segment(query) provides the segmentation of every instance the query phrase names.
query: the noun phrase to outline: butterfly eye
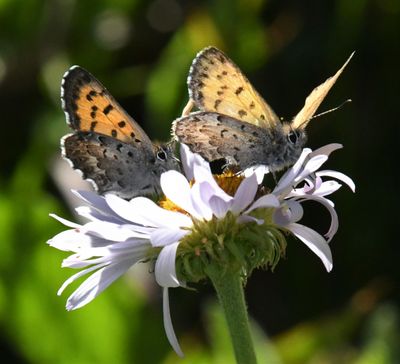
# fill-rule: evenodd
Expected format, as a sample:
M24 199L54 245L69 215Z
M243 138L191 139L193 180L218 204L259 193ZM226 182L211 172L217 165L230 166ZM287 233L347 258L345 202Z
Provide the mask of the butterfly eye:
M162 149L160 149L157 153L157 157L159 160L164 161L167 159L167 155L165 151Z
M299 134L295 131L293 130L289 132L287 136L288 141L292 144L296 144L299 138Z

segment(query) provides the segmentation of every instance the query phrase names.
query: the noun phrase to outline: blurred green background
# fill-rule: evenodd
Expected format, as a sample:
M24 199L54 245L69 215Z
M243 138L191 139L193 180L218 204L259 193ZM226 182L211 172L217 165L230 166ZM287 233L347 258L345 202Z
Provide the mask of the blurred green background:
M319 110L330 109L350 97L354 101L342 109L313 121L309 128L309 146L315 148L331 142L341 142L345 148L332 156L327 166L349 174L358 185L355 196L344 187L334 197L341 225L332 243L334 270L328 274L315 256L299 241L289 240L287 255L274 272L258 271L249 279L246 291L249 310L254 322L261 363L354 363L361 364L400 363L399 292L400 282L398 224L397 172L398 158L400 76L399 72L400 2L396 0L279 1L245 0L194 1L188 0L114 0L80 1L0 0L0 108L1 112L0 197L0 350L2 363L233 363L231 348L211 288L205 284L197 286L199 291L171 290L171 305L174 325L186 356L182 361L171 350L163 332L160 289L153 285L148 266L126 275L89 305L75 312L65 312L65 300L73 287L60 298L55 295L62 282L74 272L60 267L61 260L68 255L46 246L46 241L64 228L48 216L49 211L73 219L67 189L72 187L77 176L68 168L59 170L59 138L68 132L59 98L61 77L72 64L79 64L95 75L154 139L167 140L171 123L187 101L186 76L193 57L205 45L219 46L237 63L278 114L288 119L298 112L309 92L338 69L354 49L355 56ZM310 204L306 217L307 224L322 232L327 228L328 216Z

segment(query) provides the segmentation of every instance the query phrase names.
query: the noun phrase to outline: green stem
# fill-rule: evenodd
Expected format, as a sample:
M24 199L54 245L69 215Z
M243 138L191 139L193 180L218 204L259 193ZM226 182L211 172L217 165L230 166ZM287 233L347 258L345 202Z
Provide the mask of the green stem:
M217 293L219 300L224 312L234 349L237 364L255 364L257 363L249 326L249 323L242 282L239 272L233 273L223 269L211 263L206 269L206 273L211 280Z

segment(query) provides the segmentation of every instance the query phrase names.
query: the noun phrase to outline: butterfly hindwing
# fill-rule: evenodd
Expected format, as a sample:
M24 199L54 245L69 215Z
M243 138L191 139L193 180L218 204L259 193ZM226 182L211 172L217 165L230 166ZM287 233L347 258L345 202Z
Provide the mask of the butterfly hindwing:
M99 81L86 70L78 66L72 66L63 77L62 88L62 100L63 108L66 114L68 124L75 130L90 132L94 132L112 137L126 143L137 144L141 144L143 148L150 149L152 145L150 140L146 134L142 129L123 109Z
M173 124L173 131L179 141L184 144L188 145L192 151L199 154L209 162L220 159L226 159L228 165L233 165L248 166L261 163L263 156L263 147L269 144L270 138L269 133L257 126L214 112L197 112L175 120Z
M275 127L280 121L277 115L252 86L246 77L234 63L222 52L214 47L208 47L199 52L194 60L190 69L188 80L189 95L199 110L217 112L260 127L269 128Z
M136 195L156 192L158 184L155 173L153 173L154 163L154 156L150 154L146 150L136 148L135 145L125 143L111 137L91 132L76 132L78 133L66 135L62 140L63 156L69 160L72 164L73 168L81 171L84 179L88 179L93 181L99 193L113 192L123 198L131 198Z

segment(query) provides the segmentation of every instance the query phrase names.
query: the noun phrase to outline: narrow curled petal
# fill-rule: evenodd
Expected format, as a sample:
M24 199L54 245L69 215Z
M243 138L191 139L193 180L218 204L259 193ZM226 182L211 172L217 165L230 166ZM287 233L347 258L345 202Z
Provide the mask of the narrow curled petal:
M329 243L333 237L336 233L338 229L339 223L338 216L336 210L334 209L332 201L331 201L326 198L317 196L307 195L306 195L302 197L305 200L312 200L318 202L324 206L328 211L330 213L331 221L329 229L325 236L328 240Z
M169 298L168 287L164 287L163 290L163 314L164 326L167 337L169 342L178 356L183 357L184 355L181 349L174 331L171 318L169 302Z
M304 243L320 258L325 267L328 272L332 270L333 264L331 251L329 245L323 237L315 231L303 225L295 223L290 224L286 227L297 237Z
M294 200L289 200L284 203L281 208L275 210L273 216L273 221L278 225L282 226L286 226L291 223L299 221L303 215L303 209L300 203Z
M174 243L164 247L161 251L157 259L155 267L155 277L158 284L163 287L176 287L181 286L176 275L175 263L176 257L176 253L179 243Z
M355 191L355 184L351 178L344 174L343 173L331 170L324 170L316 173L316 175L320 177L322 176L326 176L335 178L341 181L347 185L354 193Z

